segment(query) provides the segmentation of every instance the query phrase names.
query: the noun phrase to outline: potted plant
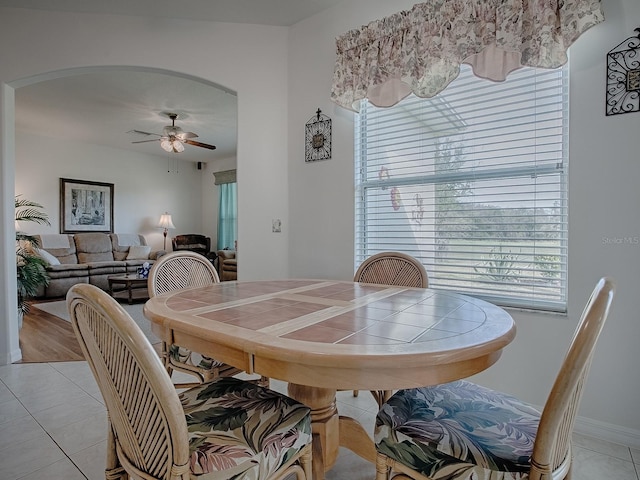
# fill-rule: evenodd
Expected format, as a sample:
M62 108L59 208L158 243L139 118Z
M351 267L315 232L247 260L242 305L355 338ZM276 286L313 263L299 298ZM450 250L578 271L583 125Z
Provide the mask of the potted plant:
M35 237L18 230L18 222L26 221L44 225L50 225L48 215L41 209L45 208L38 203L21 198L18 194L15 198L16 246L17 278L17 291L19 324L21 328L23 315L29 311L30 304L28 300L36 296L40 287L48 285L49 277L46 271L46 262L34 252L34 248L39 248L39 242Z

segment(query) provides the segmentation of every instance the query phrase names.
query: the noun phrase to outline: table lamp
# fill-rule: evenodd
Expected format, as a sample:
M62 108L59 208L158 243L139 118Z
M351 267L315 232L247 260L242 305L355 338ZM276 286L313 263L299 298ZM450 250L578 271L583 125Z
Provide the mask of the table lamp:
M163 244L163 250L166 250L166 240L167 234L169 229L175 229L175 226L173 225L171 215L167 212L161 215L158 225L159 228L163 228L164 243Z

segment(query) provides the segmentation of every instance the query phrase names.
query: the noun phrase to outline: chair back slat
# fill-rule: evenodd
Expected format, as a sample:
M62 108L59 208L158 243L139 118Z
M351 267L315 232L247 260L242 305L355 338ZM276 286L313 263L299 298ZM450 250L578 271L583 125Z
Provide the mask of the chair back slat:
M359 267L354 277L354 281L362 283L368 283L400 286L428 288L428 277L425 268L418 260L411 256L400 252L381 252L366 259Z
M569 469L571 461L571 434L590 367L596 343L609 313L616 285L612 279L603 278L597 284L584 310L560 370L557 376L542 413L536 437L532 458L531 480L548 479L551 471L559 471L553 478L564 478L558 473Z
M149 295L152 297L167 292L192 287L199 287L221 282L217 272L209 260L205 257L195 252L183 251L178 251L163 256L155 262L149 274L148 285Z
M157 354L143 333L123 308L113 299L100 289L88 284L78 284L70 289L67 298L72 324L79 342L104 398L120 461L134 467L142 478L169 478L169 473L174 465L187 465L189 458L187 424L178 396Z

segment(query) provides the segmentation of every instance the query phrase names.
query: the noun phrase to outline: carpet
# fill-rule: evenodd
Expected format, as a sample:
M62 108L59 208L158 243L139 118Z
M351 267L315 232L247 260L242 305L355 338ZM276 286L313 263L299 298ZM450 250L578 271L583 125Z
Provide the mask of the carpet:
M144 303L130 305L126 304L120 304L132 318L152 344L159 343L161 340L151 332L151 323L143 314L143 309ZM70 322L69 312L65 301L54 301L56 302L51 302L32 304L30 308L37 308L45 312L55 316L63 320Z

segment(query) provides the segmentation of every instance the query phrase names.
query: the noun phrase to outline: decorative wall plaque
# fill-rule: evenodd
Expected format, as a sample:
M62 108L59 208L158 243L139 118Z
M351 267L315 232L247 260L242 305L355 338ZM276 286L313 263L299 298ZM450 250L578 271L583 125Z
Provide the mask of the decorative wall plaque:
M318 108L316 115L307 122L305 128L305 162L309 162L331 158L331 119L320 112L322 111Z
M607 53L607 81L606 104L606 115L613 115L640 111L640 27L633 30L639 33L637 37L630 37Z

